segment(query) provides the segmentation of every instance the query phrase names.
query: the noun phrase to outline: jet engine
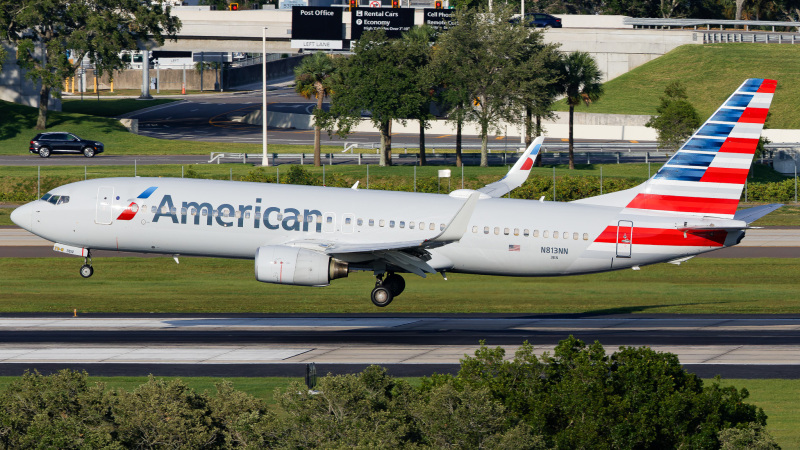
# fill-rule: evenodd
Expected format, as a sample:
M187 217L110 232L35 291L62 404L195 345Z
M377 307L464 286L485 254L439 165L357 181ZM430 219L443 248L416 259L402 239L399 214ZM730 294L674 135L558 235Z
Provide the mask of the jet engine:
M286 246L264 246L257 249L255 257L255 276L258 281L269 283L311 286L327 286L331 280L348 276L348 263L334 259L324 254L310 250Z

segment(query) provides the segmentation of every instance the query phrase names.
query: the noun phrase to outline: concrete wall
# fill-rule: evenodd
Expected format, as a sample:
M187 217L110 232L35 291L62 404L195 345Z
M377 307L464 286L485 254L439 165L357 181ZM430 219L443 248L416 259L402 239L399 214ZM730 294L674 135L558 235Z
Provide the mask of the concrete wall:
M565 52L582 51L589 52L597 61L606 81L621 75L682 45L691 44L702 44L702 38L697 32L690 30L593 29L582 28L549 29L545 34L545 42L560 44L560 51Z
M39 93L41 84L33 82L25 78L23 72L16 63L16 49L4 43L0 43L6 51L7 57L3 63L0 72L0 99L11 102L33 107L38 107L39 103ZM58 92L51 90L51 97L48 108L55 111L61 111L61 100L55 97Z
M258 64L239 68L228 68L222 76L223 88L228 89L237 86L261 81L262 71L262 66ZM148 75L152 78L159 77L160 89L178 90L182 87L184 71L180 69L162 69L158 70L151 68ZM299 56L269 61L267 62L268 79L286 76L293 73L293 68L300 63L303 57ZM128 69L121 72L114 72L114 89L141 89L142 79L141 69ZM201 74L195 70L193 65L186 65L186 90L201 90ZM218 75L214 69L204 70L202 81L203 90L213 90ZM101 89L110 89L109 76L103 76L99 85ZM90 92L94 82L92 76L87 76L87 84Z

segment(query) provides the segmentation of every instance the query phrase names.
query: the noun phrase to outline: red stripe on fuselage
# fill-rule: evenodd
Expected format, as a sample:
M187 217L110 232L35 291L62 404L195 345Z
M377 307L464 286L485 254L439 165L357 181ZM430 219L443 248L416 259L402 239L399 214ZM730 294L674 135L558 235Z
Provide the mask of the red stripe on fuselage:
M727 231L694 231L685 233L676 229L649 228L635 227L631 234L631 245L638 245L684 246L710 247L723 247L727 235ZM598 237L594 242L603 243L617 243L618 226L608 226Z
M629 208L681 212L734 215L740 199L725 199L698 197L688 197L640 193L626 206Z
M704 182L726 183L733 184L744 184L750 169L719 168L721 167L709 167L699 181Z

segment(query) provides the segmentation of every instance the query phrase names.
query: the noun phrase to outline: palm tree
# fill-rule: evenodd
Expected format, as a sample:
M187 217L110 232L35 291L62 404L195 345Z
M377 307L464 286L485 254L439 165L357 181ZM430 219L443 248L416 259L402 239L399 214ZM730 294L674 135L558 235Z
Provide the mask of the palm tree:
M569 109L569 168L574 170L573 131L573 119L575 106L583 102L588 106L592 102L597 100L603 93L603 88L601 82L602 74L595 61L590 54L586 52L576 51L563 56L561 66L562 76L559 86L560 93L565 95Z
M329 80L336 67L328 55L320 52L303 59L303 61L294 69L295 73L295 91L307 99L314 97L317 101L315 112L322 111L323 99L330 94ZM321 128L317 122L315 116L314 135L314 163L316 167L321 165L321 154L320 142Z

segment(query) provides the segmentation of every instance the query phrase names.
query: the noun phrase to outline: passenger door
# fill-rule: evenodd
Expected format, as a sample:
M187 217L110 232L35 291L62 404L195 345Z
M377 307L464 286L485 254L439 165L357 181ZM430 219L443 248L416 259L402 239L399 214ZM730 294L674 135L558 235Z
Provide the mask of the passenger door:
M113 202L114 188L107 186L102 186L98 188L96 211L96 217L95 222L98 224L108 225L112 223Z

